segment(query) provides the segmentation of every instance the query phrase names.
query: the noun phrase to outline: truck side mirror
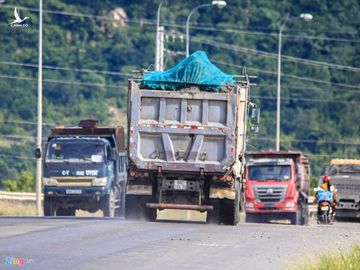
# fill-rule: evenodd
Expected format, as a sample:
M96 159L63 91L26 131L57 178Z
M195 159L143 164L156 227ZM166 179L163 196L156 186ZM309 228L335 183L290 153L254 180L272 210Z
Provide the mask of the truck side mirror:
M253 133L257 133L259 129L258 124L259 126L260 120L260 108L258 108L256 104L251 103L252 105L249 110L249 114L251 126L251 130Z
M42 153L41 148L36 148L34 152L35 156L36 159L40 159L42 157Z
M116 161L117 157L117 151L114 149L110 149L110 151L108 151L108 160L112 161Z
M299 190L301 187L302 183L304 179L303 173L304 173L303 171L303 167L297 164L296 167L297 173L296 184L296 188Z

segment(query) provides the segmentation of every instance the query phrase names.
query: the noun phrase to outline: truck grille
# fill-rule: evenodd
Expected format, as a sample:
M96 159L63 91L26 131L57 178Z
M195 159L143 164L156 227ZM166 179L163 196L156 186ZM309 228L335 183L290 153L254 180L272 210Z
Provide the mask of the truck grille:
M254 186L253 188L255 195L255 197L257 201L265 203L270 202L280 202L284 201L285 195L286 194L287 186L285 185L283 186Z
M62 177L56 179L58 184L57 186L79 187L88 187L92 186L92 182L93 178L88 178L76 177L74 178Z

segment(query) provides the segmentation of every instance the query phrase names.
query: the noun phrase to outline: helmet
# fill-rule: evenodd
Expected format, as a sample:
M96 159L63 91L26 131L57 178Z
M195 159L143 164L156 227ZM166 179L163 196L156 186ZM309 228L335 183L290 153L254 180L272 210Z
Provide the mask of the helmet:
M330 176L326 175L325 174L322 178L324 182L329 182L330 180Z

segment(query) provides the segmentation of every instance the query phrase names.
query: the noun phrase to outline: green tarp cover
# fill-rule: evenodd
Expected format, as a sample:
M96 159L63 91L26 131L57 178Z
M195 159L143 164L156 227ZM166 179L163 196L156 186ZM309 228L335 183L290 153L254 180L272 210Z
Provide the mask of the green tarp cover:
M205 52L201 51L197 51L183 60L174 67L166 71L156 71L150 72L144 75L141 80L141 84L142 88L168 90L177 90L181 88L193 85L199 86L201 91L218 92L224 86L229 83L235 83L235 80L233 76L223 72L210 62Z

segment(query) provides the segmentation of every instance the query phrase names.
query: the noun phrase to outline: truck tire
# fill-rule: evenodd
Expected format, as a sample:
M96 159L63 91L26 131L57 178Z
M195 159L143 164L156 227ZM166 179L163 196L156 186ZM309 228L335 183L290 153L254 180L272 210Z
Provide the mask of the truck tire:
M255 215L251 213L246 213L246 215L245 222L248 223L254 223L258 222L258 220L256 214Z
M56 216L75 216L76 209L72 207L66 208L61 207L57 208L56 212Z
M116 208L116 213L115 215L122 218L125 218L125 214L126 200L126 194L125 189L124 187L120 187L120 192L119 190L120 196L119 206L120 207Z
M141 195L143 196L135 195L127 195L126 198L126 204L125 202L126 212L125 210L126 219L138 220L155 221L157 217L157 209L149 208L146 207L146 203L154 201L153 200L153 196L147 195Z
M156 221L157 215L157 209L153 208L147 208L146 205L149 202L153 202L153 196L148 196L148 195L146 196L138 196L140 197L140 201L139 205L141 209L142 217L145 218L146 221L150 221L152 222Z
M108 195L105 195L102 201L102 206L103 216L106 217L115 217L116 211L116 201L118 200L117 197L118 192L117 192L115 187L113 187Z
M157 215L157 209L150 208L146 208L145 206L145 212L144 210L146 220L149 221L153 222L156 221Z
M302 212L303 212L302 208L302 204L300 203L299 202L298 208L296 213L292 213L290 216L290 221L292 225L301 225Z
M301 225L308 225L309 218L309 214L308 205L306 202L305 204L303 204L302 210Z
M207 211L207 215L206 222L210 224L220 224L221 222L220 211L220 207L221 203L220 199L209 199L209 204L213 206L214 209L209 211Z
M54 206L53 199L49 198L46 198L45 196L44 203L44 216L55 216L55 211Z
M138 196L134 195L126 195L125 210L125 218L128 220L132 220L139 219L138 202Z
M223 216L222 219L222 223L225 225L232 225L236 226L239 223L240 219L240 184L238 180L235 180L235 198L234 200L226 199L223 200L222 209Z

